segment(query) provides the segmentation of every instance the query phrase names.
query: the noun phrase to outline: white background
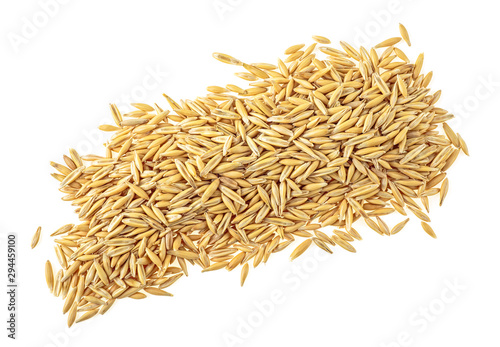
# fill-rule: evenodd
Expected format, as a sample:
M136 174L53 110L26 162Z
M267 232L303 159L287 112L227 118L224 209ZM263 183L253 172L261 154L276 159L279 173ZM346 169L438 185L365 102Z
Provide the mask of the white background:
M424 0L306 1L223 0L171 1L103 1L2 1L0 11L1 35L0 208L0 282L2 294L6 289L6 233L13 232L18 234L18 340L6 339L7 297L3 293L0 300L0 346L141 346L231 346L223 339L230 335L239 339L234 346L428 346L499 346L500 340L498 333L500 308L498 198L499 191L497 154L500 120L497 103L500 94L499 29L498 13L491 1L479 0L473 2ZM67 331L61 299L50 296L43 277L46 258L57 264L49 234L61 225L77 221L71 205L60 200L57 182L50 177L49 160L59 161L71 146L85 153L103 153L104 138L94 130L104 121L112 123L108 111L109 102L143 101L168 106L160 94L167 93L175 99L193 98L204 93L206 85L245 84L232 75L240 69L223 64L210 57L213 51L228 53L247 62L274 62L290 44L310 43L310 35L327 35L338 48L338 40L370 46L398 34L399 21L408 27L413 46L400 45L412 61L425 50L424 72L435 71L431 89L444 91L438 105L455 113L454 129L467 140L472 157L460 156L449 173L450 192L442 208L433 200L430 214L437 241L424 234L415 218L398 236L382 237L361 225L362 242L355 242L356 255L338 249L327 258L313 247L293 264L287 259L291 249L272 257L266 265L250 271L245 288L239 288L239 271L200 274L198 267L169 289L175 297L120 301L104 316L98 317ZM29 248L32 235L39 224L44 228L41 244L33 251ZM267 308L265 318L258 309L259 303ZM269 300L277 297L281 299L269 306ZM241 330L249 321L254 327ZM403 218L390 219L392 225Z

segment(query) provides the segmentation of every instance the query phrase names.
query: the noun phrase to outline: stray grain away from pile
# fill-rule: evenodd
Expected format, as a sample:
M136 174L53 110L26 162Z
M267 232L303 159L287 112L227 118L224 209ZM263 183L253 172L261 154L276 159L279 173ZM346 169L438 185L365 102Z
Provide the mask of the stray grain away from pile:
M331 254L334 248L355 252L352 242L362 238L353 226L360 220L379 235L392 235L401 231L410 219L406 218L391 228L380 217L396 212L406 216L408 211L421 220L424 231L432 237L437 237L428 223L429 196L438 195L441 204L449 187L446 171L462 151L468 153L465 143L446 123L454 116L436 105L441 92L430 93L431 72L422 75L423 53L412 63L397 45L401 37L389 38L369 50L340 42L341 49L329 47L330 39L315 35L313 45L298 44L287 49L276 65L265 63L248 64L223 53L213 53L217 60L244 68L235 74L248 82L247 89L233 85L207 87L208 95L191 100L175 101L165 94L170 111L158 105L132 104L135 110L122 115L115 105L110 106L115 125L101 125L100 130L113 133L103 155L81 155L71 149L63 164L51 163L58 172L51 175L60 182L63 199L75 205L80 224L66 224L50 236L56 236L55 252L60 266L56 273L48 260L45 269L47 283L51 293L64 299L63 313L68 313L68 326L106 312L118 298L142 299L149 295L171 296L165 289L187 274L190 265L199 265L203 272L226 268L230 271L241 265L241 286L248 275L250 265L256 267L293 243L298 245L291 253L292 261L313 245ZM34 247L38 241L39 231L32 242ZM406 29L401 32L409 44Z

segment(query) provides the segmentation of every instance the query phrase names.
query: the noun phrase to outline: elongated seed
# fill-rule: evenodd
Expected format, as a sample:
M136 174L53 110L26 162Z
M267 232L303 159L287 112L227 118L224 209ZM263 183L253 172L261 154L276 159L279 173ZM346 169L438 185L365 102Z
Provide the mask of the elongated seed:
M35 233L32 238L31 245L31 247L32 249L36 247L39 242L41 233L41 227L38 227Z
M436 238L437 237L435 233L431 227L430 226L430 225L425 222L422 221L421 223L422 227L427 234L434 238Z
M312 242L311 239L308 239L304 241L291 253L290 258L292 261L301 255L308 249Z

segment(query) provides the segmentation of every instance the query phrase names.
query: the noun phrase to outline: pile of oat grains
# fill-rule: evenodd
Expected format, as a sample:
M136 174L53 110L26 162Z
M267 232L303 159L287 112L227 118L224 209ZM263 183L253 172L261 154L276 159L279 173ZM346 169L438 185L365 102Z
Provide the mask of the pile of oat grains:
M332 48L327 38L314 36L315 43L307 47L301 43L285 50L286 58L275 65L265 63L247 64L226 54L214 53L215 58L225 63L240 66L246 71L235 74L250 83L246 89L233 85L208 87L208 96L177 102L165 95L171 111L156 105L132 104L136 110L122 115L115 105L110 105L115 125L99 126L102 131L113 132L104 156L79 154L71 149L63 164L51 163L58 173L52 174L60 183L65 200L76 206L80 224L66 224L50 236L57 236L55 250L61 269L55 273L49 260L44 271L51 293L64 299L63 313L68 313L68 326L106 312L118 298L143 299L147 294L171 296L164 290L188 272L188 265L198 265L205 271L241 268L241 286L246 279L250 264L255 267L298 240L302 240L291 254L292 261L313 244L330 254L335 246L355 253L352 242L362 238L353 226L359 219L380 235L394 235L403 229L409 217L391 228L380 217L395 212L405 216L410 212L421 220L423 230L433 237L437 237L429 224L429 196L439 195L440 205L448 192L447 171L461 151L468 154L465 141L446 124L454 116L436 105L441 92L430 93L431 72L422 75L423 53L412 63L398 47L400 37L389 38L368 51L340 41L341 49ZM400 24L401 36L410 45L407 30ZM41 231L39 227L32 241L32 247L37 246Z

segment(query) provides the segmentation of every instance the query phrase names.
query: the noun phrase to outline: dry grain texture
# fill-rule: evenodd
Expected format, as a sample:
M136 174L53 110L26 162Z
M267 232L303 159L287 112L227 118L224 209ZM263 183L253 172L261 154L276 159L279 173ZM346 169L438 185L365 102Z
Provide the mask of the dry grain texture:
M122 114L115 105L110 105L115 125L101 126L111 134L103 155L79 154L73 149L63 160L65 165L51 162L64 199L74 204L80 223L63 225L54 233L57 257L62 267L55 277L50 262L46 263L46 281L54 295L66 297L65 311L69 312L68 325L105 313L118 298L143 299L147 294L165 296L172 295L162 290L188 274L189 265L198 265L204 272L241 266L240 285L247 279L250 261L256 267L294 243L299 244L291 254L292 260L304 253L312 243L328 253L341 248L354 253L353 241L362 239L354 227L360 219L380 235L393 235L401 231L408 219L390 229L382 217L396 211L406 216L407 209L420 218L425 232L435 237L422 206L428 210L430 195L440 194L443 201L448 186L445 173L456 159L460 150L468 154L466 143L445 124L454 116L436 105L441 92L431 93L429 85L432 74L422 75L423 53L413 65L401 49L392 47L402 39L397 37L383 41L374 49L356 48L342 41L339 48L328 46L328 38L314 36L321 46L300 44L289 47L277 65L265 63L246 63L226 54L214 53L215 59L243 70L235 74L251 84L246 86L207 87L209 94L190 100L175 100L165 94L166 105L134 103L134 111ZM402 38L410 44L406 30L400 25Z

